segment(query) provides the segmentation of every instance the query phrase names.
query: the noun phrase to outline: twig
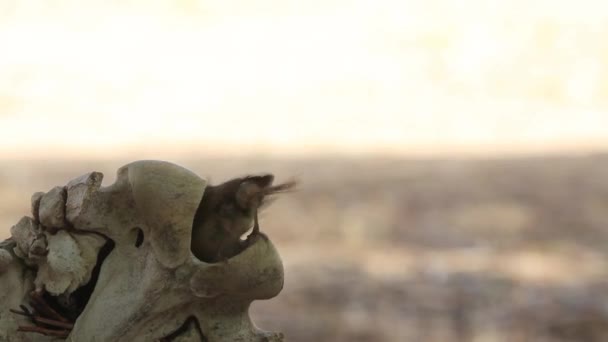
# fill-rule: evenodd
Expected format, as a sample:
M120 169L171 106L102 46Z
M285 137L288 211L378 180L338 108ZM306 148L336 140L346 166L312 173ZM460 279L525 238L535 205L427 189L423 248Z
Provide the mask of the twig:
M41 334L47 336L52 336L56 337L67 338L69 335L70 331L68 330L54 330L40 327L36 326L35 327L25 326L19 326L17 330L17 331L24 332L32 332Z
M69 323L69 321L47 304L42 295L34 291L30 294L33 301L30 303L35 310L42 314L42 315L61 322Z
M27 317L34 323L39 323L56 327L67 329L72 329L74 325L73 324L46 318L29 312L25 306L21 306L23 311L13 310L15 309L9 309L9 311L15 314Z

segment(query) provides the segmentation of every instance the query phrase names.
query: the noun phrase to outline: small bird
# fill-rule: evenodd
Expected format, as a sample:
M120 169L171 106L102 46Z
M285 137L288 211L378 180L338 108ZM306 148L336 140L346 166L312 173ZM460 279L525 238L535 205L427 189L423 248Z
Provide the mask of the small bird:
M233 179L216 186L208 185L205 190L194 219L192 231L191 250L196 257L205 262L215 262L227 259L239 253L259 236L266 236L259 232L258 211L263 204L267 203L266 196L284 192L293 188L297 184L293 181L273 186L274 176L270 174L264 174ZM245 241L241 240L242 235L254 226L252 232Z

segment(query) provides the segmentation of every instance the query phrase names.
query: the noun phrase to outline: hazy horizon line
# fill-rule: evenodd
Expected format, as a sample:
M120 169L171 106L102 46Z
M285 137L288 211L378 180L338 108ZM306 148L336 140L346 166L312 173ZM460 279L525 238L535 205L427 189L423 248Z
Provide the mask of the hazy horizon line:
M278 150L254 148L233 148L217 149L176 146L172 148L147 148L141 147L137 148L131 147L118 152L115 148L87 149L88 154L81 150L65 150L60 152L38 151L13 151L6 153L0 150L0 161L38 161L51 160L100 161L123 160L160 159L180 159L184 160L203 159L247 158L256 159L292 159L297 160L334 158L391 159L512 159L542 157L572 157L608 154L608 146L597 145L585 147L564 145L550 148L543 147L517 148L508 149L503 146L481 146L473 148L447 148L421 147L406 149L396 149L392 150L368 148L360 150L348 149L304 149Z

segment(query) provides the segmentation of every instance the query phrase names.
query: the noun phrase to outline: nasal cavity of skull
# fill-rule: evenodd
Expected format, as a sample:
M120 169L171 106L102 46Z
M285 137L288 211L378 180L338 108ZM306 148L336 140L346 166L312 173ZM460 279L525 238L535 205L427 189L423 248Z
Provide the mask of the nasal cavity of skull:
M75 320L84 310L94 290L100 274L102 264L112 251L114 249L115 245L114 241L107 239L107 240L103 247L99 250L96 264L92 272L91 278L87 284L79 288L70 295L70 302L76 303L77 307L63 308L63 310L67 312L68 316Z
M143 243L144 241L144 234L142 229L138 227L136 227L132 229L132 235L135 241L134 243L135 247L139 248Z

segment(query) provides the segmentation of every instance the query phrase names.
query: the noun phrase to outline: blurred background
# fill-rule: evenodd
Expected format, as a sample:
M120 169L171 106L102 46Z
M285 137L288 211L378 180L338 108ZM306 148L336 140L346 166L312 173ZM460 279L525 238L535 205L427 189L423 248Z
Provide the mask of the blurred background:
M217 183L246 173L274 172L280 181L295 177L301 181L299 191L282 197L263 213L262 227L277 245L286 266L286 287L279 297L252 305L253 320L263 329L283 331L290 341L608 341L608 18L608 1L379 0L375 1L311 0L307 1L133 0L120 1L4 0L0 2L0 238L8 238L10 227L29 211L31 193L48 190L92 170L104 172L106 185L113 183L117 167L136 159L161 159L178 163Z

